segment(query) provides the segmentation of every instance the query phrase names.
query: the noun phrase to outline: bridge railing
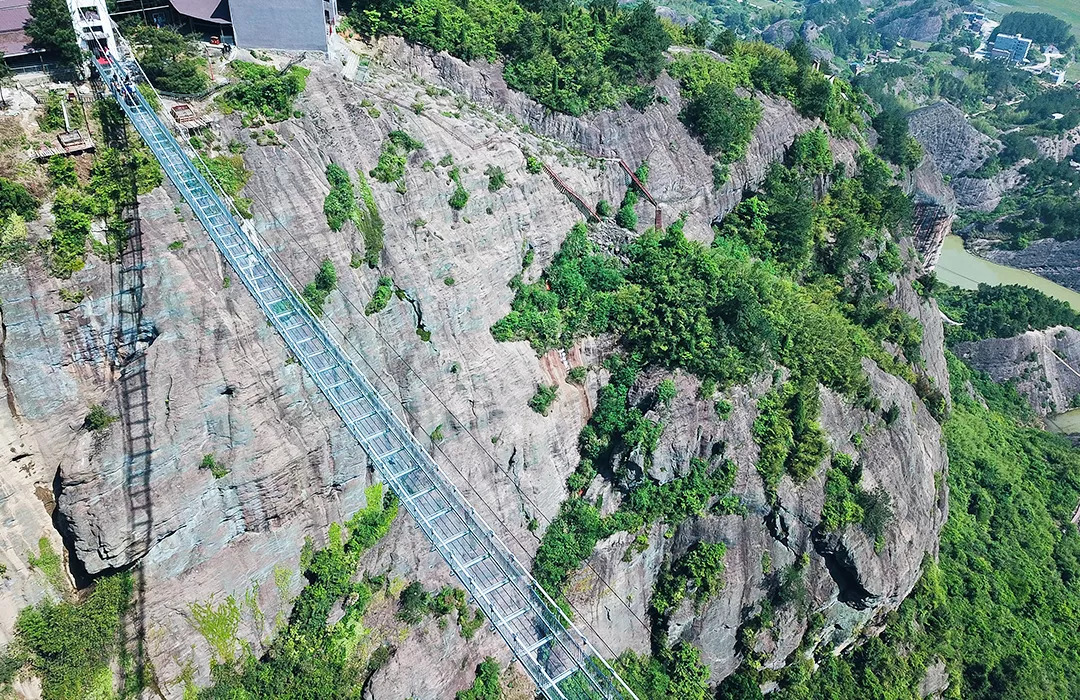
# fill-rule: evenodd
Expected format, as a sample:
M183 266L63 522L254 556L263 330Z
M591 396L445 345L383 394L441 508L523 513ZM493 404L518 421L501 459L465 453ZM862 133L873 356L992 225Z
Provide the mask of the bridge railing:
M566 700L581 698L632 698L636 697L586 638L474 510L452 480L448 479L406 426L309 309L298 290L246 230L233 203L216 189L195 164L199 154L182 146L135 85L141 70L133 60L114 59L97 65L100 76L235 273L368 456L375 469L447 563L545 697Z

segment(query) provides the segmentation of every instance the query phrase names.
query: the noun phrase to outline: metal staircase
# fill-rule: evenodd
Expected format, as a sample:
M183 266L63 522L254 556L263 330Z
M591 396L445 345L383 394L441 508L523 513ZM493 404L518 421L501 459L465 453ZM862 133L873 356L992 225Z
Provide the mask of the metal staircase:
M627 686L480 517L312 313L291 284L241 224L232 202L220 196L195 165L188 151L176 139L136 87L142 72L132 57L109 56L96 62L100 76L225 258L282 338L367 454L373 466L457 576L545 697L566 700L581 698L637 698Z

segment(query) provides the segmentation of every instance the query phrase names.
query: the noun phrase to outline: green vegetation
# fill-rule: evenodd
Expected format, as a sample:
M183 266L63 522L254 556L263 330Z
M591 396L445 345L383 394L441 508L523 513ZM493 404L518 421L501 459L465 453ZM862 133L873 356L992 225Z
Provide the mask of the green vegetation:
M899 166L909 169L915 168L921 160L923 155L922 148L914 138L910 135L906 116L899 112L891 110L884 110L873 118L872 125L879 136L877 151L885 159Z
M584 366L577 366L569 369L567 376L567 381L572 384L583 385L588 373L588 368Z
M394 33L468 60L483 58L493 61L505 56L504 76L511 87L526 92L554 110L577 114L614 105L621 97L633 93L637 83L654 79L659 74L670 38L649 2L629 7L607 4L588 7L569 4L520 4L515 0L476 3L462 6L448 0L380 0L374 3L343 2L351 26L366 34Z
M866 492L860 485L861 469L848 454L839 453L833 456L825 487L825 500L822 512L821 526L827 532L837 531L849 524L860 524L867 535L874 539L876 550L884 544L884 532L892 517L890 496L881 488Z
M872 697L916 698L926 669L939 658L945 660L952 694L976 700L1072 697L1080 693L1080 680L1073 671L1080 660L1080 606L1080 534L1069 523L1080 493L1080 452L1060 437L1030 427L1031 411L1011 387L995 385L950 356L954 409L944 426L949 459L949 517L943 530L938 562L928 560L914 592L891 617L883 634L836 658L825 649L818 653L816 670L806 661L797 662L780 673L776 700L810 700L826 697L841 700L861 700ZM720 690L759 682L768 676L745 667ZM981 396L971 397L966 388L970 382ZM757 697L752 693L725 697Z
M12 214L17 214L25 220L33 220L38 218L38 210L41 204L22 184L0 177L0 217L6 218Z
M329 163L326 169L326 176L331 188L324 201L324 212L329 228L333 231L340 231L346 221L353 219L356 214L356 208L355 196L351 179L347 171L333 163Z
M528 406L535 412L545 416L547 416L551 406L554 402L557 396L558 385L546 385L540 384L535 393L528 402Z
M611 381L601 389L593 415L579 436L580 462L566 484L572 496L563 503L558 514L545 532L534 561L533 575L556 598L569 576L592 551L597 541L620 531L635 532L657 521L678 523L688 517L708 511L727 512L734 505L727 496L735 477L734 464L721 461L715 464L697 459L691 460L691 468L685 476L660 484L631 467L627 458L630 452L639 448L648 466L662 427L645 418L642 406L628 404L629 390L637 375L637 369L624 358L617 355L609 358L606 364L612 375ZM615 513L602 517L595 505L583 499L582 494L601 467L624 495L622 505Z
M489 165L485 171L485 175L489 178L488 188L492 193L497 191L506 185L505 173L501 167L493 165Z
M1048 13L1009 12L1002 17L1000 25L995 28L991 36L995 37L999 34L1021 34L1032 39L1036 45L1041 46L1054 43L1060 49L1070 49L1076 42L1073 33L1074 29L1066 21Z
M639 656L628 650L617 659L615 667L623 679L635 692L641 700L704 700L711 697L707 685L710 673L708 667L701 663L699 650L689 642L682 641L670 648L663 647L653 656Z
M354 210L354 220L364 239L364 260L371 269L378 266L380 258L384 245L384 223L379 212L370 186L363 172L358 170L357 177L362 206L357 206Z
M337 288L337 272L331 260L325 259L321 264L313 282L305 286L302 292L302 298L315 316L322 316L323 308L329 295Z
M399 193L405 193L404 175L405 167L409 153L423 148L423 144L402 131L393 131L388 134L388 139L384 144L375 168L370 171L370 176L383 183L396 183Z
M231 664L235 661L238 645L237 635L241 617L241 604L230 594L219 605L215 606L213 595L204 603L192 603L189 609L193 626L199 631L213 651L213 658L216 663Z
M372 315L385 309L393 295L394 287L392 278L384 276L379 278L377 286L373 293L372 298L365 307L365 315Z
M396 617L411 625L421 624L428 616L437 619L440 625L444 625L446 616L455 612L460 634L465 640L470 640L483 624L486 618L480 609L470 609L466 601L467 596L464 590L446 585L435 594L426 591L420 582L414 581L403 589L399 597L399 609Z
M0 263L10 261L18 263L23 261L30 249L28 238L28 231L25 220L15 212L8 216L6 221L0 224Z
M49 583L54 591L62 596L66 596L70 588L67 576L64 569L64 563L61 555L54 550L50 541L47 537L40 537L38 544L38 555L30 553L27 558L31 568L41 572Z
M722 578L724 570L723 558L726 553L726 545L722 543L710 543L699 541L692 545L687 552L660 571L650 602L650 614L657 618L663 618L676 610L683 599L689 593L693 593L696 603L699 607L718 594L723 583Z
M804 379L797 382L789 382L774 389L759 401L758 414L753 426L753 437L761 448L757 468L763 479L767 496L771 501L775 499L777 487L785 471L797 484L815 475L828 449L825 435L817 421L820 410L817 383L811 379Z
M720 82L708 82L698 91L691 92L683 117L688 128L702 143L708 153L718 156L724 163L731 163L744 155L754 129L761 115L761 107L754 99L737 97L733 86Z
M79 603L45 601L20 611L15 624L15 639L0 658L0 688L12 679L17 671L24 668L42 681L42 695L47 700L80 700L93 697L112 697L113 673L109 664L120 649L122 623L132 592L132 579L127 573L99 579Z
M600 253L588 238L588 231L584 223L578 223L571 229L555 257L538 282L525 285L517 275L509 284L516 291L511 313L492 326L492 333L497 341L528 340L539 355L554 347L568 347L576 337L600 333L608 329L616 302L615 292L625 281L619 262Z
M105 430L119 419L117 416L112 415L100 404L93 404L85 418L84 417L83 427L93 432L100 432Z
M397 499L391 494L384 495L380 483L367 489L367 505L342 526L336 523L331 526L327 545L318 551L306 547L301 556L301 566L307 584L296 599L287 623L276 635L265 655L259 660L246 648L237 664L214 661L211 671L213 686L199 692L199 698L222 699L272 697L284 700L297 700L301 698L350 699L366 677L367 665L359 664L355 654L355 637L360 631L361 620L375 590L385 582L369 578L353 581L361 555L387 533L398 509ZM345 614L334 624L327 624L331 611L339 602Z
M223 91L217 101L226 112L242 111L244 126L256 126L265 121L276 122L285 120L292 116L294 100L304 91L309 70L300 66L293 66L282 73L277 72L274 68L248 62L236 60L228 64L238 81Z
M963 326L947 325L948 342L975 341L990 338L1006 338L1015 336L1030 330L1040 330L1059 325L1080 328L1080 315L1065 302L1052 298L1037 290L1019 285L992 286L981 283L977 290L967 290L956 287L947 287L931 282L936 297L943 311Z
M504 696L499 677L499 666L497 660L488 657L477 666L476 672L477 676L472 686L468 689L457 693L454 700L501 700Z
M831 172L834 166L834 160L826 131L820 127L796 136L788 153L788 157L793 167L808 175L825 175Z
M213 156L203 156L196 160L196 165L204 177L218 184L227 196L234 197L247 183L252 173L246 168L242 156L237 154L222 154Z
M51 157L48 162L47 169L51 186L55 188L66 187L78 187L78 178L74 159L59 155ZM0 193L3 191L3 184L0 184ZM0 194L0 200L4 195Z
M462 184L460 177L460 168L454 167L449 173L449 177L455 188L448 201L449 205L453 210L458 211L463 210L468 201L469 194Z
M658 402L669 407L677 395L677 389L674 381L670 378L666 378L659 383L656 390Z
M206 62L196 36L185 36L171 28L161 28L139 23L133 23L125 28L125 35L132 44L139 62L151 83L159 90L177 94L200 95L206 92L210 86Z
M30 0L29 7L31 18L25 25L26 34L31 38L34 47L54 52L60 62L71 67L78 66L82 60L82 53L78 45L69 8L65 0Z
M534 575L554 596L599 540L619 531L635 532L658 519L676 525L692 514L742 512L743 506L728 494L734 472L723 460L693 460L689 474L660 486L647 475L662 426L644 418L645 412L673 398L669 385L631 406L628 395L640 367L656 366L693 373L703 380L701 396L712 400L716 390L783 365L791 376L761 401L754 434L762 449L758 467L770 495L785 472L798 482L814 475L829 450L818 421L820 384L878 411L861 364L864 356L909 381L943 416L944 400L930 382L915 373L922 328L913 320L884 303L903 264L890 234L908 215L911 206L880 159L866 151L859 155L859 173L851 179L834 170L823 130L802 137L789 154L789 166L773 166L760 190L723 221L711 248L685 238L680 220L664 231L648 230L620 251L625 263L597 250L584 224L576 224L537 283L527 284L515 276L511 312L491 327L496 340L528 340L538 354L569 345L580 336L614 332L627 355L607 358L612 380L601 389L593 415L579 437L581 462L566 482L570 496L546 531L534 561ZM581 496L599 473L624 494L620 509L607 517ZM815 201L808 178L829 173L832 185L822 200ZM873 527L876 539L888 520L888 502L867 502L875 506ZM901 360L882 349L886 339L903 348ZM716 401L718 419L731 413L731 401ZM633 205L638 195L632 187L623 203Z
M209 470L215 479L223 478L228 475L229 471L225 465L218 461L213 454L205 454L199 464L199 468Z
M63 188L56 193L52 207L54 219L51 238L47 242L47 253L50 271L55 276L65 280L85 266L86 242L90 235L92 219L90 212L91 200L77 189Z

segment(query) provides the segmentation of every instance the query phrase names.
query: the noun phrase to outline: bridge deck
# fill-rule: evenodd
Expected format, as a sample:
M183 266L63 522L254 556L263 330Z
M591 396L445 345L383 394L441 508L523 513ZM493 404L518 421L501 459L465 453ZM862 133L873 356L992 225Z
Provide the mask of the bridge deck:
M543 694L549 698L634 698L632 693L480 517L330 335L252 236L244 230L234 209L202 175L185 150L133 85L141 71L132 60L97 65L99 74L233 270L360 445L376 470L451 568Z

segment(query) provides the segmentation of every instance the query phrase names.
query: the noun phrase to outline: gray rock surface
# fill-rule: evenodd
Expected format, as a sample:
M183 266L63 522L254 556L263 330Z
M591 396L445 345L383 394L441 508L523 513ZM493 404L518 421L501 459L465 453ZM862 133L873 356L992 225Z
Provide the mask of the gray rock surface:
M536 252L527 279L542 271L580 214L545 176L526 173L522 149L541 155L586 200L622 198L625 176L609 156L651 163L649 186L667 213L689 212L687 232L704 240L712 220L735 205L743 188L756 182L797 134L815 126L782 101L769 99L747 154L718 193L712 190L710 161L675 118L680 106L675 83L662 79L658 91L672 100L641 113L626 109L581 119L552 114L506 87L496 66L470 65L389 39L380 42L365 84L343 83L334 65L308 58L313 72L298 106L304 117L275 126L284 146L258 146L233 117L214 125L220 138L248 144L245 160L254 173L244 194L255 199L253 227L299 287L310 280L324 257L336 263L340 288L327 301L327 319L375 384L406 406L408 423L420 437L442 424L446 438L436 454L463 491L523 559L530 559L538 541L527 524L554 516L577 457L576 435L593 408L602 374L593 370L584 388L564 382L570 367L595 364L611 341L599 338L538 358L525 343L495 343L488 328L510 309L509 279L520 270L524 246ZM184 694L178 679L188 663L205 684L212 650L192 626L191 604L251 597L265 621L286 613L301 584L297 561L306 537L322 544L328 526L360 508L372 476L366 462L235 279L174 191L161 187L142 200L145 269L146 371L151 509L132 507L132 411L124 404L129 368L113 365L109 349L117 325L116 269L96 258L63 285L46 277L38 262L0 270L3 366L9 409L0 426L13 455L0 480L0 516L19 519L19 531L0 535L5 561L48 532L46 507L55 493L58 517L77 565L93 575L140 563L148 586L141 608L148 626L149 653L162 690L169 699ZM717 422L710 402L697 401L695 381L682 377L657 459L673 472L718 441L739 465L737 490L752 510L748 517L705 518L685 525L671 540L654 531L649 548L623 564L626 542L615 538L599 548L593 563L614 590L584 579L573 589L584 618L619 649L646 650L649 638L638 622L662 558L701 535L729 542L728 587L745 606L761 599L761 551L770 550L779 567L812 548L811 532L820 515L822 478L780 490L786 536L778 541L765 524L751 431L759 387L734 390L732 418ZM881 484L892 496L897 518L877 556L859 531L846 531L835 546L871 604L861 609L839 602L842 590L820 556L814 556L806 579L815 605L846 632L896 603L913 586L924 552L933 552L943 512L934 477L946 467L939 431L907 384L867 365L877 395L900 406L902 416L891 426L825 392L823 421L835 448L860 456L871 486ZM334 234L322 214L326 164L333 161L353 172L372 168L388 131L402 128L425 145L410 158L404 195L379 182L372 185L387 231L380 270L348 265L363 239L351 225ZM490 653L507 660L501 643L485 628L472 643L428 628L409 635L367 689L368 697L448 697L471 682L474 663ZM421 577L428 586L451 582L450 574L404 515L361 566L399 578ZM702 645L716 681L735 666L733 639L744 609L718 599L678 633ZM380 275L389 275L408 298L369 318L362 311ZM460 215L449 208L448 167L420 168L451 154L472 197ZM5 604L24 605L47 595L42 582L20 570L20 582L0 586ZM239 636L259 651L272 635L269 626L246 604ZM79 428L92 403L101 403L121 420L99 437ZM559 385L559 397L545 418L525 406L540 382ZM774 665L799 643L802 623L792 618L772 645ZM494 163L504 169L509 186L491 194L483 170ZM214 454L230 471L219 480L198 466L204 454ZM79 305L60 302L60 286L89 292ZM851 163L856 146L836 140L838 159ZM278 567L290 572L284 590L274 585ZM32 484L42 495L40 509L26 493ZM432 336L427 343L415 332L420 323ZM11 634L6 611L0 634ZM849 436L865 433L857 450ZM149 521L143 538L133 525ZM380 116L359 105L370 100Z
M1012 381L1018 392L1025 397L1035 412L1043 416L1063 411L1070 407L1080 392L1080 332L1070 327L1055 327L1040 331L1029 331L1013 338L993 339L956 344L954 352L972 366L986 373L997 382Z
M999 264L1029 271L1075 291L1080 291L1080 244L1076 241L1059 241L1047 238L1035 241L1022 250L987 247L990 241L976 240L971 241L973 249L980 255Z
M1060 135L1051 137L1041 136L1031 137L1039 151L1040 156L1058 161L1069 158L1080 143L1080 127L1076 127Z
M907 116L911 134L924 148L939 170L945 175L953 177L975 170L1000 148L999 144L970 125L961 111L944 100L913 111Z

